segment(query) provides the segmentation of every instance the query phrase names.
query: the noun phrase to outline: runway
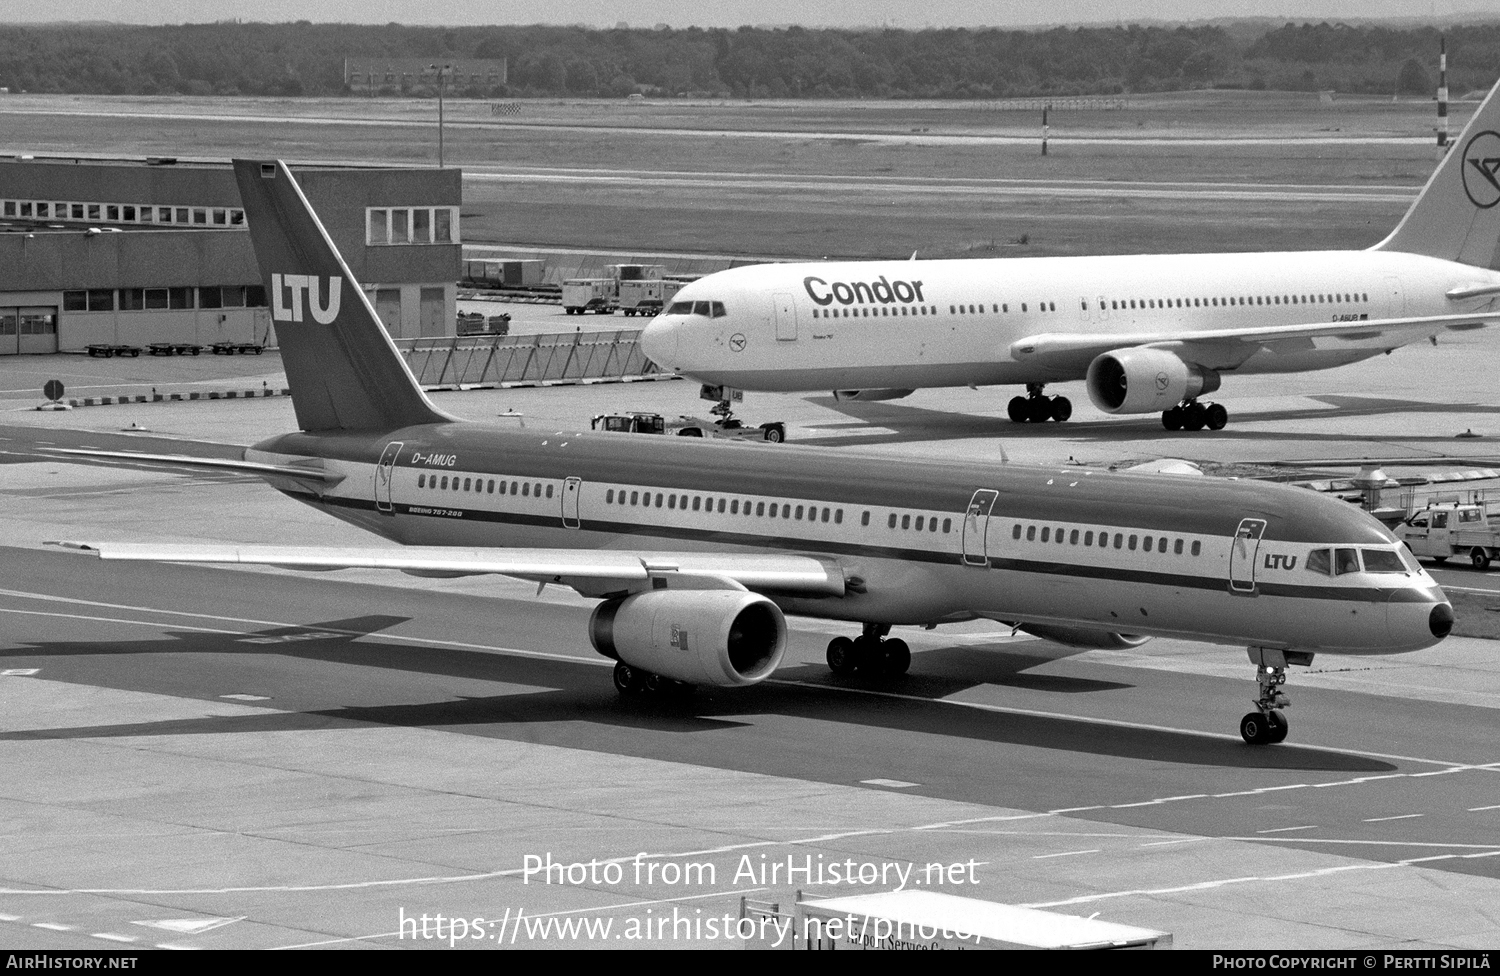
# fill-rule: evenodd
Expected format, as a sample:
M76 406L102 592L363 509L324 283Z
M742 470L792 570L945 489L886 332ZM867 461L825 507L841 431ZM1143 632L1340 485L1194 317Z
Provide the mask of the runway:
M291 425L289 403L271 400L89 408L64 415L9 411L0 425L0 708L0 747L12 772L0 785L7 855L0 870L0 938L17 948L584 945L739 948L741 942L652 924L736 915L741 896L789 904L799 889L829 895L882 889L832 878L827 867L966 866L940 890L1171 932L1178 948L1492 948L1500 880L1500 761L1494 735L1500 668L1492 642L1453 637L1429 651L1386 658L1321 658L1290 678L1292 738L1280 748L1249 749L1235 731L1255 687L1244 650L1158 640L1128 651L1076 651L983 623L903 632L916 657L908 679L892 684L833 678L822 663L823 647L843 626L794 618L788 664L766 685L649 707L620 702L584 631L591 603L565 591L498 579L420 580L361 571L324 574L108 564L44 541L130 538L364 544L374 541L241 476L179 475L142 463L94 466L53 451L70 446L214 454ZM1475 357L1495 339L1469 334L1455 347L1424 348L1325 375L1237 381L1234 423L1215 439L1173 440L1179 454L1233 458L1453 450L1450 429L1493 419L1477 375L1422 400L1404 388ZM794 443L855 446L900 459L1003 448L1016 460L1104 460L1163 452L1160 426L1104 419L1082 406L1077 425L1020 431L996 419L1005 398L930 390L861 418L822 398L756 397L744 409L786 418ZM603 407L696 410L689 383L440 394L442 407L477 418L515 408L529 424L567 429ZM549 884L535 870L548 858L596 868ZM440 915L466 924L423 934L411 918ZM1452 573L1485 587L1496 574Z

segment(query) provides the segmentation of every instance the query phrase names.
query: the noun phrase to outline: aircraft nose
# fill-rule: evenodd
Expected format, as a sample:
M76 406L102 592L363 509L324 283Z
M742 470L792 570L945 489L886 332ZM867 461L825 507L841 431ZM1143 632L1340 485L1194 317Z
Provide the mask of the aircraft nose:
M644 355L659 366L673 371L679 367L680 324L674 316L659 315L650 321L640 335L639 344Z
M1436 638L1441 639L1446 637L1451 631L1455 618L1451 605L1444 603L1440 603L1433 606L1428 616L1428 624L1431 634Z

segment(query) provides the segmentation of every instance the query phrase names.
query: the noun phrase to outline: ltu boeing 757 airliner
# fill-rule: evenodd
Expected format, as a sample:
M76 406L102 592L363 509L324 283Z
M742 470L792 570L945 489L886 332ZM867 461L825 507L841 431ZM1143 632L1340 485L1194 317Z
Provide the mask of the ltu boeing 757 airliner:
M1012 421L1067 420L1073 409L1066 397L1042 395L1047 383L1084 379L1091 401L1106 414L1160 413L1166 429L1221 429L1229 419L1225 406L1204 400L1231 375L1319 370L1349 364L1448 330L1474 328L1500 321L1500 275L1493 271L1500 232L1500 103L1493 89L1393 233L1369 250L757 265L715 273L680 290L674 302L643 331L641 347L658 364L708 384L747 390L782 391L832 390L841 398L894 399L924 387L1016 384L1029 391L1008 404Z
M1260 683L1256 707L1240 723L1245 740L1259 744L1286 738L1284 670L1319 653L1384 654L1429 647L1448 634L1454 614L1442 591L1382 525L1360 510L1305 490L1251 482L948 462L893 466L887 458L740 443L569 431L524 432L461 421L438 410L420 390L285 164L238 161L235 168L255 250L267 286L300 431L258 443L239 461L189 462L257 473L289 496L402 545L375 549L100 544L83 546L108 559L256 563L309 568L381 567L435 575L498 574L563 585L600 600L587 635L599 653L615 660L615 684L623 694L647 694L684 684L742 686L764 680L780 665L787 642L786 612L863 624L861 638L835 637L826 654L833 671L894 679L911 663L905 642L887 637L890 626L995 618L1059 643L1087 647L1134 646L1157 634L1248 647Z

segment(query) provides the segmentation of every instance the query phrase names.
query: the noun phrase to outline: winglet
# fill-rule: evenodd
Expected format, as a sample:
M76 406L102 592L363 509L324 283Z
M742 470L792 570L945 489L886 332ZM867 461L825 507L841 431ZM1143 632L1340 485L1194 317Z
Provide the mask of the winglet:
M254 248L265 286L299 425L305 431L344 429L392 430L416 424L445 422L456 419L438 410L425 396L386 332L370 302L283 161L235 160L233 165Z

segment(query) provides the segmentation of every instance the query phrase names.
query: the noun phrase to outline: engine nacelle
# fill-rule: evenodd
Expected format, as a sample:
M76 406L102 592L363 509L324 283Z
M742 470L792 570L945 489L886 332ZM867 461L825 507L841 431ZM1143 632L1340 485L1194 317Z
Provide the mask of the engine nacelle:
M844 390L834 390L833 395L836 401L879 401L899 399L911 395L915 389L891 388L878 388L876 389Z
M1126 348L1103 353L1094 359L1088 368L1086 384L1090 399L1102 411L1112 414L1162 412L1177 406L1183 401L1219 389L1220 379L1217 372L1188 364L1170 351L1150 348Z
M1149 640L1150 636L1129 635L1079 627L1048 625L1029 625L1022 625L1019 629L1034 636L1070 647L1119 649L1139 646Z
M787 643L786 621L780 609L766 597L740 590L655 590L601 603L590 618L589 631L592 644L599 653L638 668L685 683L726 687L751 685L769 676L781 663Z

